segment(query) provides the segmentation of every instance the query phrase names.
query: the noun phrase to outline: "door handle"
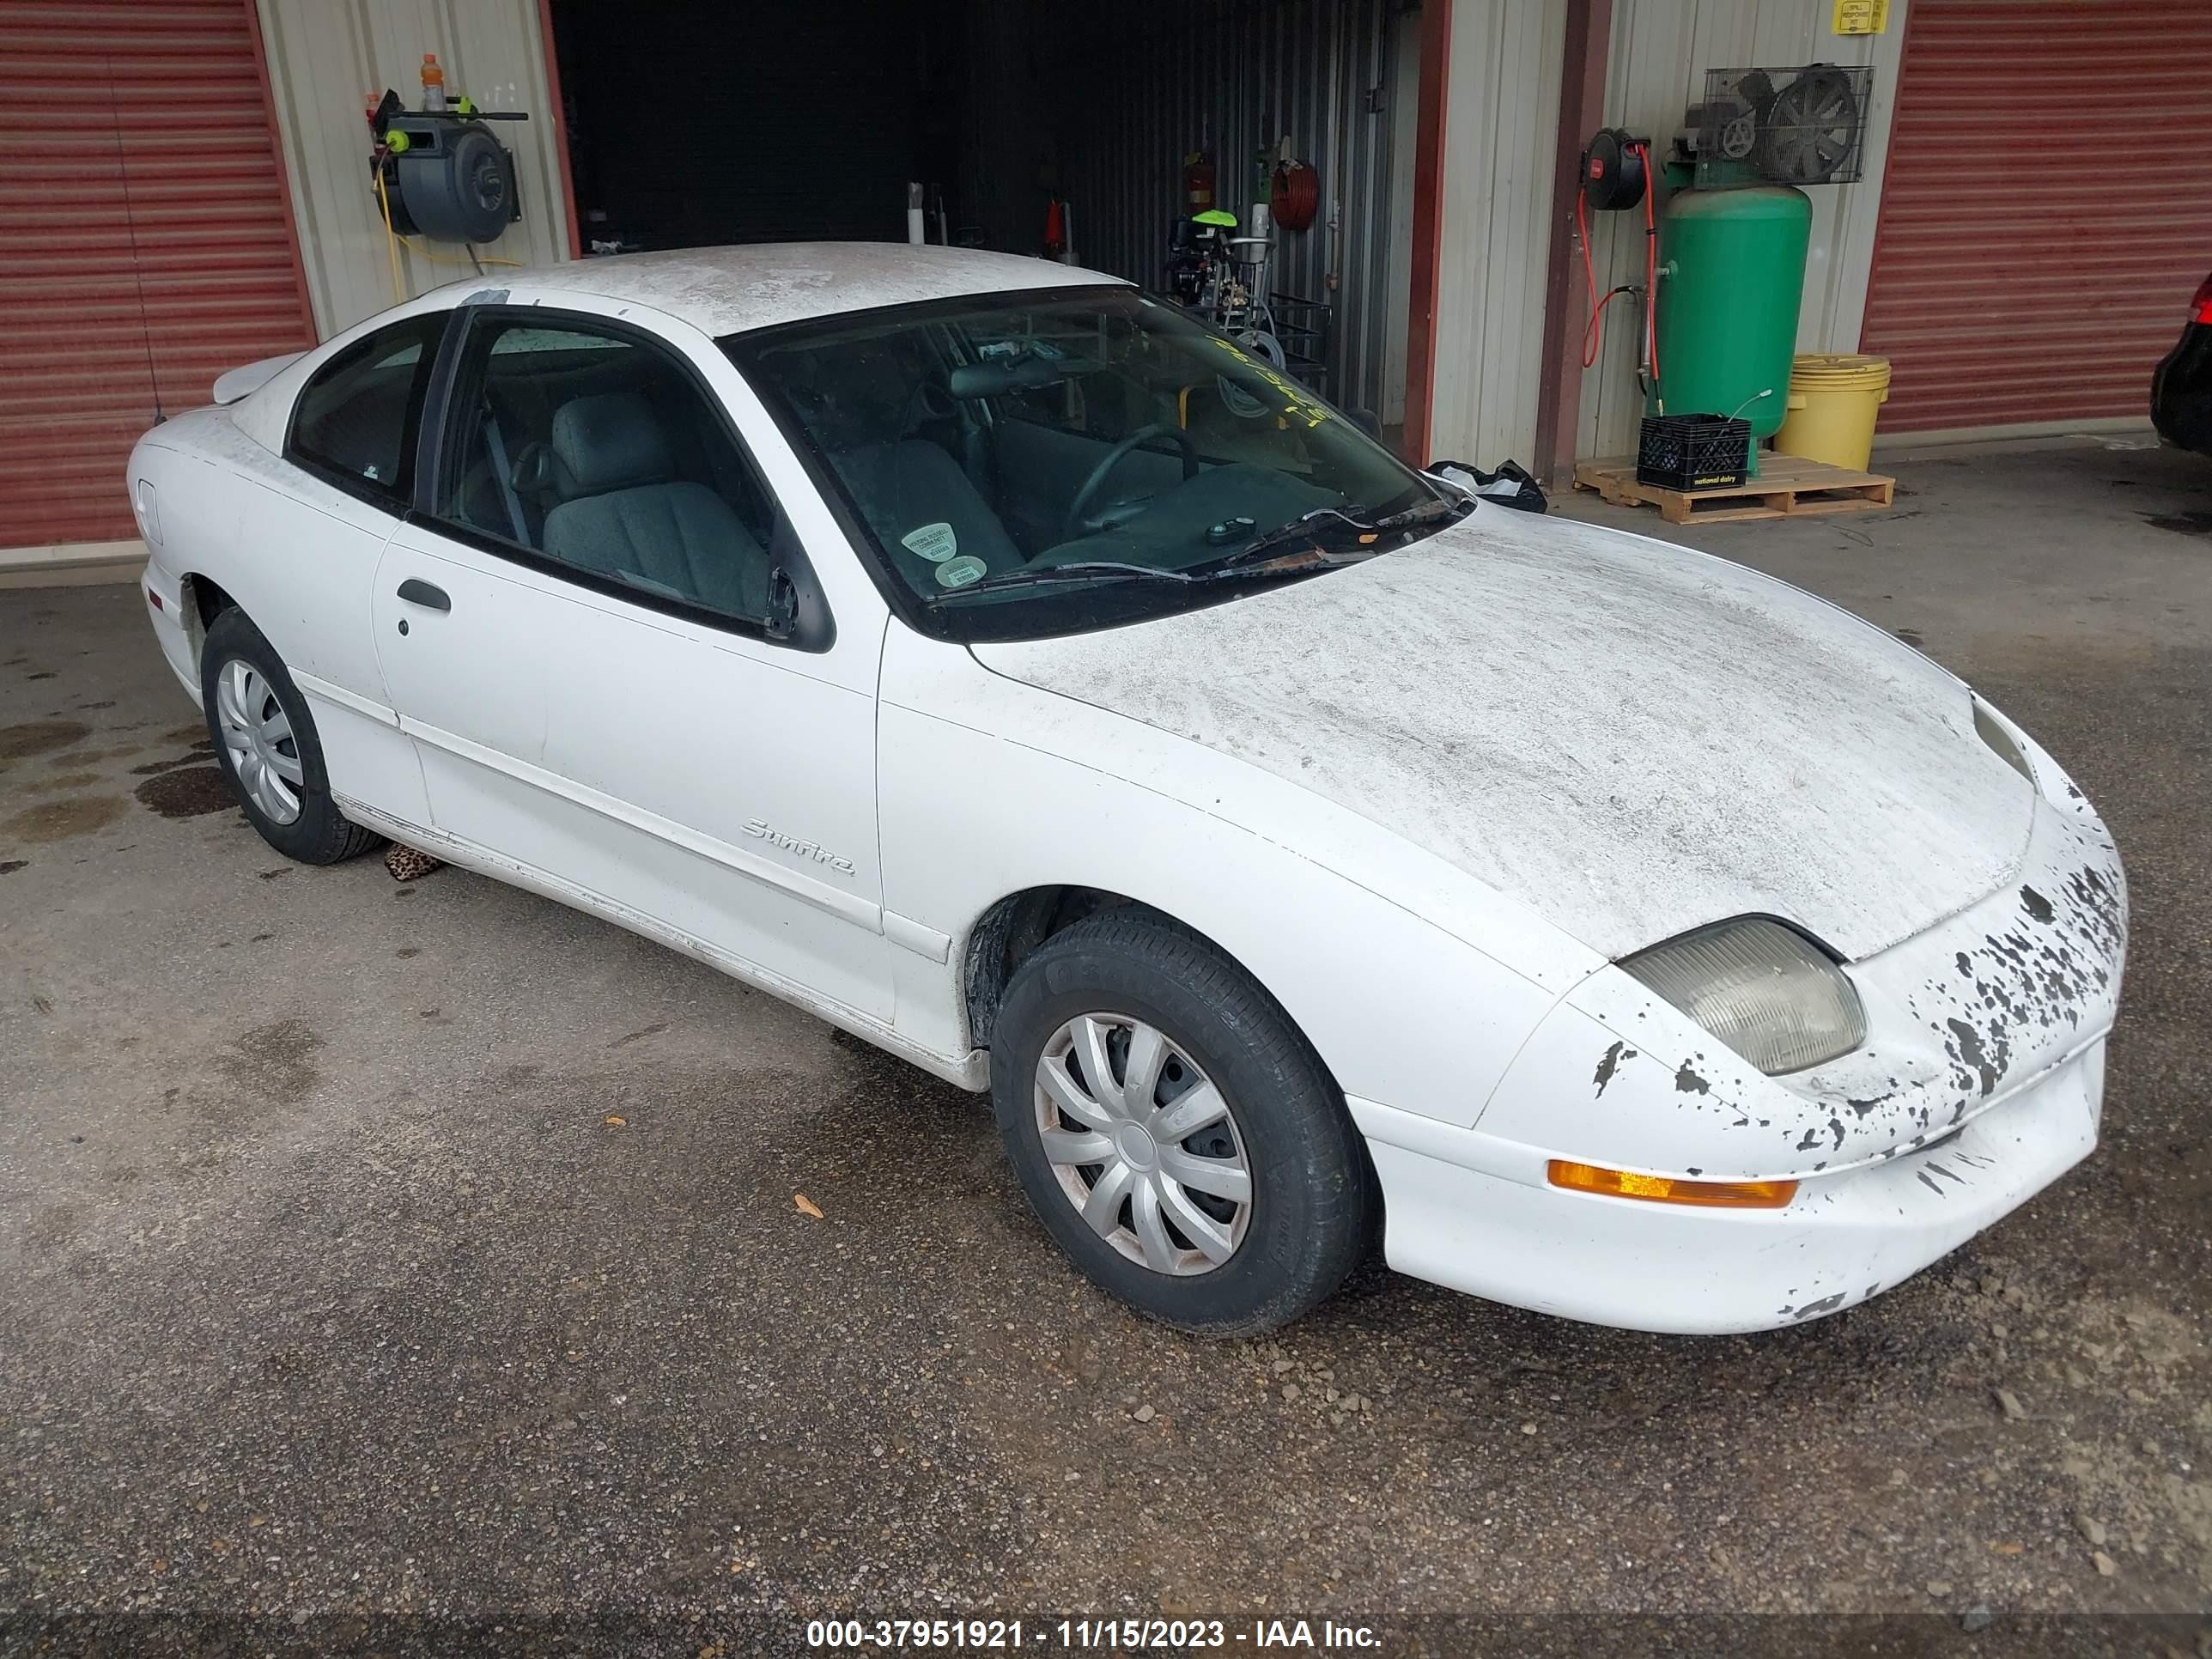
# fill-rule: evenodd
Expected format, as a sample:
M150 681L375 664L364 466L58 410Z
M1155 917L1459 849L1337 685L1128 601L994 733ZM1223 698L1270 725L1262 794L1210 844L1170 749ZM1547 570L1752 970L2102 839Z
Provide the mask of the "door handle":
M443 589L421 580L410 578L401 582L397 591L398 596L402 601L441 611L451 611L450 598Z

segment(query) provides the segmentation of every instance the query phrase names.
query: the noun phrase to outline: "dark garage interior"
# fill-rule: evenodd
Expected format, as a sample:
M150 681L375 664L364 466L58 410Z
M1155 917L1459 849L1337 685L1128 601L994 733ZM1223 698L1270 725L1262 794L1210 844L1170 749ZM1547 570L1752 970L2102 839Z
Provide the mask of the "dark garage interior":
M553 0L551 10L580 237L604 252L781 240L908 240L909 184L923 187L923 239L1043 257L1054 234L1071 261L1160 289L1174 224L1187 216L1194 167L1246 235L1282 161L1310 167L1316 198L1298 228L1280 216L1269 226L1264 280L1294 371L1327 397L1393 424L1402 419L1418 10L1396 0L1146 0L1089 9L1042 0L848 0L738 7Z

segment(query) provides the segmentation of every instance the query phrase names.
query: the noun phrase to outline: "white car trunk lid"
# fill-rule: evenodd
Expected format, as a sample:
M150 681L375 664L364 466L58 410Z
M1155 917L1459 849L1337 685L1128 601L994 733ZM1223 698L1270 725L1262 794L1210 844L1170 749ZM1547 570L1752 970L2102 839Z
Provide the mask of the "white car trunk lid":
M1617 957L1714 919L1759 912L1792 919L1850 958L1870 955L1989 894L2018 866L2030 830L2034 790L1975 735L1968 693L1946 672L1850 614L1741 566L1601 528L1485 507L1454 530L1359 566L1179 617L1089 635L974 647L994 671L1142 720L1300 783L1523 901L1596 950Z

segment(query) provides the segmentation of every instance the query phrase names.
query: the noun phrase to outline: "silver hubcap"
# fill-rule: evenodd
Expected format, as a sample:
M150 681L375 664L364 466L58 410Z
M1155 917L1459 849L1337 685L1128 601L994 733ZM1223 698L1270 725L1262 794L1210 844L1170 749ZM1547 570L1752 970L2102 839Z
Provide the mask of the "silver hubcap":
M217 680L217 717L223 745L242 787L256 810L277 824L289 824L299 817L304 776L291 720L266 678L244 659L232 659L224 664Z
M1182 1277L1209 1272L1226 1263L1243 1243L1253 1206L1252 1181L1245 1150L1227 1102L1199 1066L1157 1029L1128 1017L1101 1012L1080 1016L1060 1028L1045 1045L1036 1074L1035 1109L1044 1151L1062 1192L1091 1230L1127 1258L1154 1271Z

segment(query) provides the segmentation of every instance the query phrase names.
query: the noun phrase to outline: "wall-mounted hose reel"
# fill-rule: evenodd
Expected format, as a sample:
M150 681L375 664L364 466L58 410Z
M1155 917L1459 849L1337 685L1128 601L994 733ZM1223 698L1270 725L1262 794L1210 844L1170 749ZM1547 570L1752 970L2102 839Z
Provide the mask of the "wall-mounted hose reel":
M495 240L521 216L514 159L487 123L528 118L520 112L481 112L465 100L452 112L410 112L402 107L396 94L388 91L370 122L378 143L373 163L395 233L471 244Z
M1583 343L1583 368L1594 366L1601 346L1604 309L1613 299L1625 295L1642 295L1644 315L1639 334L1638 380L1647 389L1656 385L1656 298L1657 276L1656 230L1651 189L1650 139L1621 128L1607 128L1594 133L1582 155L1580 184L1576 204L1577 222L1590 307ZM1643 204L1646 252L1644 284L1620 284L1599 295L1589 248L1589 211L1626 211Z
M1582 157L1582 190L1589 210L1601 212L1628 210L1642 201L1650 185L1648 176L1649 143L1623 129L1611 128L1598 131L1589 142Z

